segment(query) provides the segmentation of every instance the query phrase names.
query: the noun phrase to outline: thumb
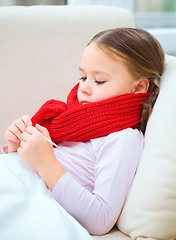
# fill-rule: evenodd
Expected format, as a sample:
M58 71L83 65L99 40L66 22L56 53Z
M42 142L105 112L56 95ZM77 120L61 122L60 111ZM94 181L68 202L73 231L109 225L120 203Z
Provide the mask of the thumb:
M46 137L50 139L51 139L48 131L46 128L38 124L35 125L35 126L37 130L41 133Z

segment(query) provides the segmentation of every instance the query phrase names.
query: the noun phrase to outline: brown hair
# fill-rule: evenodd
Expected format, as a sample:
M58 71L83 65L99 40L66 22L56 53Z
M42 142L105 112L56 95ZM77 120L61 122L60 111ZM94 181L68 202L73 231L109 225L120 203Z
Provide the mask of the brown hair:
M118 56L122 57L127 65L128 68L133 75L138 78L142 77L146 77L149 81L149 87L148 91L152 93L151 94L148 100L144 103L141 116L140 127L139 127L144 134L148 119L150 116L155 102L159 93L159 86L160 78L164 68L164 53L162 48L159 42L148 32L142 29L128 28L116 28L114 29L107 30L99 33L92 38L88 44L95 42L98 47L102 50L108 55L114 59Z

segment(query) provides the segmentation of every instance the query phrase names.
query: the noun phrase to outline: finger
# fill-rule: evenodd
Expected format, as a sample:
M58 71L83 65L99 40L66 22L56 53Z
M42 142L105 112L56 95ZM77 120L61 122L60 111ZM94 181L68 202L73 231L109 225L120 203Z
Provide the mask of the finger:
M18 119L16 119L13 124L16 128L18 128L21 133L25 131L26 130L26 126L22 119L20 118Z
M23 149L26 143L26 142L22 140L20 143L20 147Z
M44 127L38 124L35 125L35 126L37 130L45 136L49 138L50 140L50 136L48 130Z
M22 133L20 129L14 124L13 124L9 126L8 131L8 135L9 133L9 132L15 136L16 136L17 139L21 140L21 133Z
M34 126L30 126L26 127L26 132L32 135L36 133L40 133L39 132Z
M28 132L23 132L21 135L22 142L23 141L27 142L29 139L31 135L32 134L26 133Z
M7 141L12 141L18 143L20 142L20 140L13 132L9 131L7 133Z
M28 115L23 115L25 116L21 116L23 117L21 118L27 128L27 126L32 126L32 122Z
M17 150L17 152L21 157L21 153L22 149L20 146Z

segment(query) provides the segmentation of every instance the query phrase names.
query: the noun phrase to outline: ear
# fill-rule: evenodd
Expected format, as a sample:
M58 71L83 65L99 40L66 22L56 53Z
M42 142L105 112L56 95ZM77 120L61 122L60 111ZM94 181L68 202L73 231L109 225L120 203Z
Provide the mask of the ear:
M135 83L135 84L134 88L133 93L146 93L148 91L149 85L149 81L146 77L142 77L138 79Z

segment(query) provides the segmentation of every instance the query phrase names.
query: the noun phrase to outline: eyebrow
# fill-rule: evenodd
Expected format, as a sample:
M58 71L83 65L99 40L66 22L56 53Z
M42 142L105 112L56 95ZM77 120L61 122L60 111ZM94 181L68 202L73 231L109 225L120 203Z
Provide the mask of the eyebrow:
M93 73L97 74L101 74L108 75L109 77L110 74L106 72L102 71L94 70ZM83 68L79 66L79 70L84 72L84 69Z

